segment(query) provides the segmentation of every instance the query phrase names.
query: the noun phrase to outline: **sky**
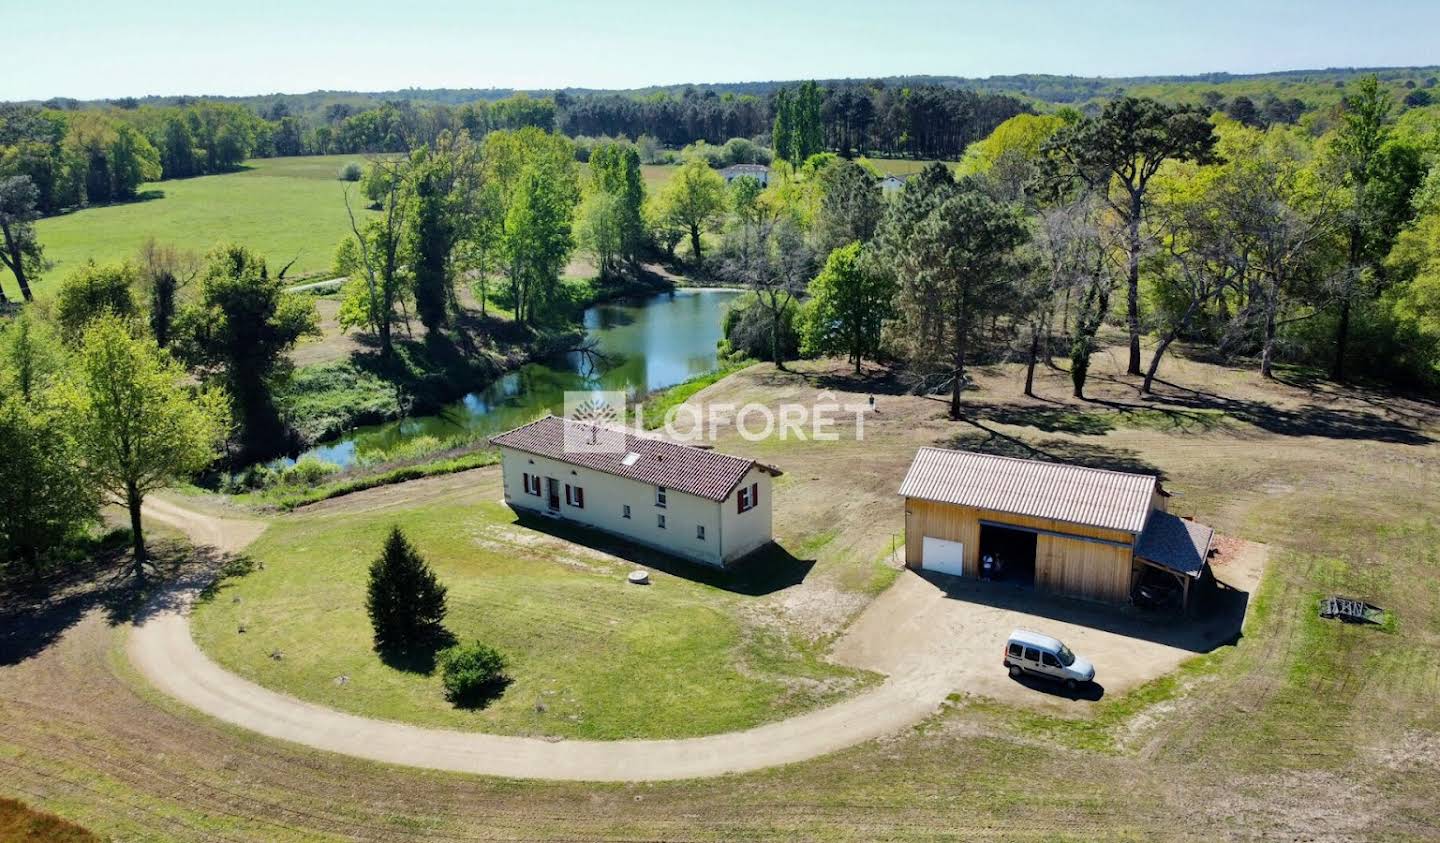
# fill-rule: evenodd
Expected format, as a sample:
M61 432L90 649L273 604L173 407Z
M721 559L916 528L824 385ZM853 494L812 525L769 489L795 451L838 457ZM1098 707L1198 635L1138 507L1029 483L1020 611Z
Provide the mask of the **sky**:
M191 94L234 95L443 87L546 89L560 87L627 88L658 84L929 74L971 76L1036 73L1110 76L1440 64L1440 3L1435 0L1184 0L990 0L855 0L703 3L692 0L506 1L247 0L220 4L206 0L0 0L0 100Z

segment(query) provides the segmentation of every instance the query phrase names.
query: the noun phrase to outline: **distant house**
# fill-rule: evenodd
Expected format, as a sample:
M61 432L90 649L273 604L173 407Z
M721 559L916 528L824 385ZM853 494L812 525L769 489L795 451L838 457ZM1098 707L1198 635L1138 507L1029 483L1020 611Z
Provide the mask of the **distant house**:
M606 427L606 449L604 453L573 447L595 436L597 428L590 424L549 416L490 438L501 453L505 501L513 508L575 522L693 561L720 568L772 542L771 480L783 472L753 460Z
M1047 590L1110 602L1129 602L1137 580L1149 568L1172 576L1188 602L1191 584L1207 576L1213 529L1166 512L1168 496L1155 476L928 447L918 451L898 494L905 498L906 566L965 576L992 576ZM987 572L985 559L993 561Z
M770 169L767 165L751 164L737 164L721 169L720 173L728 185L737 177L746 176L754 178L760 183L762 187L767 186L770 174Z
M879 183L884 193L888 194L897 192L903 188L908 177L893 175L886 175Z

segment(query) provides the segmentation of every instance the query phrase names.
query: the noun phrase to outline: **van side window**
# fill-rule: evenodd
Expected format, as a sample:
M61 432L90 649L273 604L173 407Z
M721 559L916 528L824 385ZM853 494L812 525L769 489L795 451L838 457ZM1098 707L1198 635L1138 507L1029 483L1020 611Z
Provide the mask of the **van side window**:
M1051 654L1047 652L1043 652L1041 655L1041 661L1043 665L1050 667L1060 667L1058 660Z
M1020 644L1012 642L1008 644L1008 655L1015 657L1021 657L1023 650L1023 648Z
M1039 661L1040 656L1039 651L1033 648L1027 647L1024 650L1024 659L1031 661Z

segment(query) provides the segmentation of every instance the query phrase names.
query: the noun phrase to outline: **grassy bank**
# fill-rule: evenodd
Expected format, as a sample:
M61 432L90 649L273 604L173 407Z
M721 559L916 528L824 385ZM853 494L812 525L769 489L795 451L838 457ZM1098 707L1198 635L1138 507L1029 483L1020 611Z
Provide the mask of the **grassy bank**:
M343 471L337 466L324 462L310 471L294 471L289 475L282 473L264 488L234 495L234 501L242 505L288 510L375 487L446 474L492 464L498 461L497 455L480 439L465 437L441 441L423 437L396 450L379 455L360 467ZM752 360L727 365L721 369L651 393L644 400L646 428L653 429L661 425L668 410L683 403L705 388L750 365ZM387 394L382 388L372 388L370 395L383 399ZM364 386L355 393L365 396ZM299 468L312 468L303 463Z

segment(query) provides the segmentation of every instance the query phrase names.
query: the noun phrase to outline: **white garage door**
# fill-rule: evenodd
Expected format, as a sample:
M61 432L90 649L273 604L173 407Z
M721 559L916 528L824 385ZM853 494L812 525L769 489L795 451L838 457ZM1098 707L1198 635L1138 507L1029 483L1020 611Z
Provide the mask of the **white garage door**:
M962 543L929 536L925 536L923 540L922 555L922 569L955 575L964 575L964 547Z

